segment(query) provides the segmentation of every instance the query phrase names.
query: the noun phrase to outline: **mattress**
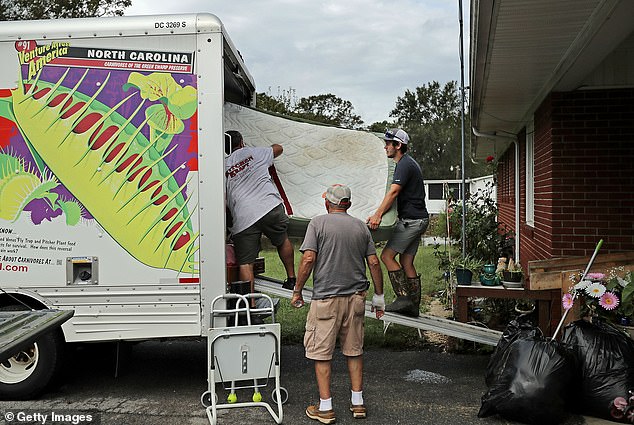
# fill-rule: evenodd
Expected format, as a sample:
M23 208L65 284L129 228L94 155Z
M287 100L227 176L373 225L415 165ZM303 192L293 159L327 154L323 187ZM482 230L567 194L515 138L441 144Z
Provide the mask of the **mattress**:
M282 145L285 151L274 161L274 178L286 202L287 212L291 219L289 230L290 235L300 237L304 235L307 224L313 217L326 213L322 196L328 186L339 183L350 186L353 204L347 213L364 221L375 212L383 198L390 183L394 165L385 155L383 140L372 133L314 124L267 113L226 102L224 118L225 131L236 130L242 133L246 146L269 146L275 143ZM372 233L375 241L387 240L396 220L395 206L384 216L380 228Z

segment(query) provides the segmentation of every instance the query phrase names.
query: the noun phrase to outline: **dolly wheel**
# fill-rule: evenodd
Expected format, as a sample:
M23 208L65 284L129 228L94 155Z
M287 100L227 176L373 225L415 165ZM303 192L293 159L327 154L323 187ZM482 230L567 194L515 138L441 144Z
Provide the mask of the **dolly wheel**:
M284 387L280 387L279 389L281 396L281 403L284 404L288 401L288 392ZM277 391L273 389L271 396L274 402L277 403Z

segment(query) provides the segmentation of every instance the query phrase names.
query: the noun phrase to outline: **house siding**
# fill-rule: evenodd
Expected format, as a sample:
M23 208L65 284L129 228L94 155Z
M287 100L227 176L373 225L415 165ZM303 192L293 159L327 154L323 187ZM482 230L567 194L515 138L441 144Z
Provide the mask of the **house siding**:
M520 258L524 268L530 260L558 257L591 255L599 239L604 239L602 252L614 252L634 249L634 89L614 89L551 93L534 113L535 180L534 227L526 226L525 169L526 135L518 135L520 154ZM514 229L514 152L511 146L501 159L498 171L498 199L501 222Z

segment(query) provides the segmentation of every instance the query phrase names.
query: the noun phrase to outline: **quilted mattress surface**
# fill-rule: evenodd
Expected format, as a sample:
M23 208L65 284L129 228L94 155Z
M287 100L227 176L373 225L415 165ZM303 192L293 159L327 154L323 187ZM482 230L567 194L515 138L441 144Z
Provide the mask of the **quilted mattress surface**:
M237 130L242 134L246 146L269 146L274 143L282 145L285 151L275 161L274 165L279 181L278 185L288 201L287 210L291 218L291 233L295 236L302 236L309 219L326 212L322 195L328 186L338 183L349 185L352 193L352 206L347 213L364 221L376 210L385 195L393 169L392 161L388 160L385 154L383 141L372 133L313 124L289 119L233 104L225 103L225 131ZM384 239L389 235L384 231L392 228L395 222L395 214L393 210L384 216L381 228L373 235L376 240Z

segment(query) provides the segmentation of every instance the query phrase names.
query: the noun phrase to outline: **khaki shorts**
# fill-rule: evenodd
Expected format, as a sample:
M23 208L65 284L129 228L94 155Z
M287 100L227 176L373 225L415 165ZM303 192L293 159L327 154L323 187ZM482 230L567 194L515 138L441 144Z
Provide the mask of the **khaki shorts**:
M365 311L365 303L366 291L347 296L340 296L324 299L311 301L310 310L308 314L304 339L304 344L307 358L314 360L331 360L334 352L337 337L338 335L342 353L346 356L358 356L363 354Z

